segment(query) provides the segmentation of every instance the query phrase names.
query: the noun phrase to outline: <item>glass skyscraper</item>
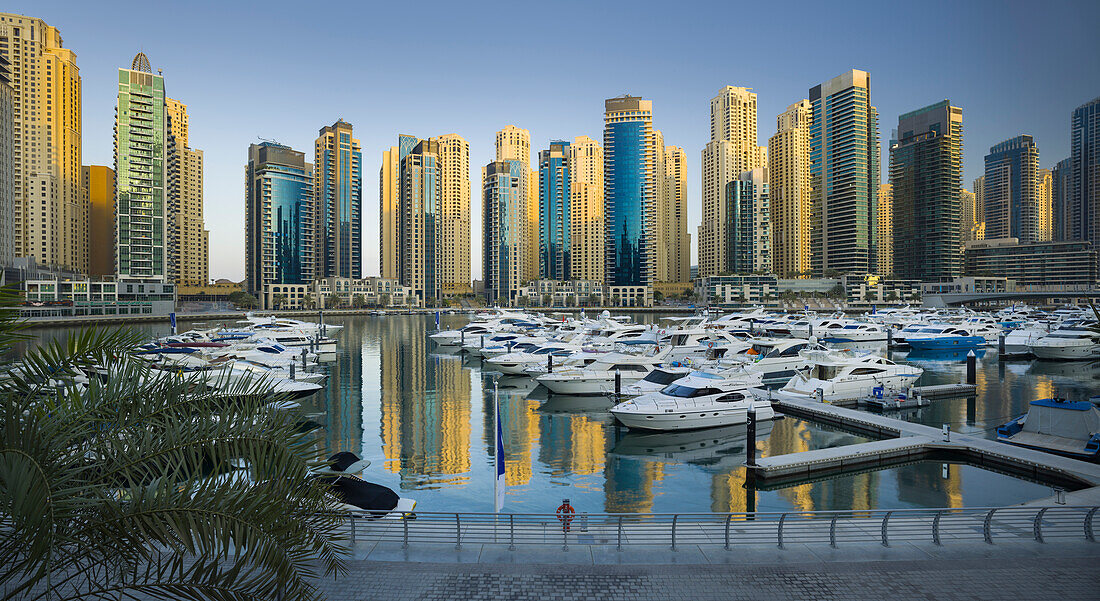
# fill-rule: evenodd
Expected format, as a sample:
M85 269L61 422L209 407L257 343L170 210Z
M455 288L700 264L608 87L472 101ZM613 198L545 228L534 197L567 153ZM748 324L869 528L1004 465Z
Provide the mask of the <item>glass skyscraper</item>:
M1034 243L1042 240L1039 169L1039 151L1031 135L1021 135L993 146L985 159L985 168L983 198L983 209L986 226L985 239L1017 238L1020 243Z
M116 209L116 272L119 278L166 282L168 277L167 236L166 214L167 210L166 170L167 164L167 121L163 76L151 74L151 65L143 52L134 57L131 69L119 69L115 135Z
M725 245L728 255L723 262L731 273L745 275L770 271L771 265L768 173L766 168L758 168L741 174L740 178L726 184L726 206L724 211L727 221L724 228L728 237Z
M624 96L605 100L604 155L604 194L606 229L606 278L609 286L646 286L652 283L655 260L652 229L655 204L657 168L652 119L652 102L636 97Z
M362 158L359 140L353 138L352 124L339 120L332 125L321 128L315 142L314 183L314 222L316 247L314 277L362 278L361 236L362 232L361 175Z
M248 163L246 167L246 284L249 291L260 298L268 284L303 284L312 282L314 253L313 202L314 198L312 165L305 162L303 153L281 144L266 142L250 145Z
M890 182L892 187L893 247L893 271L900 278L931 282L952 280L962 274L962 217L961 194L962 110L944 101L901 115L898 126L898 138L890 143Z
M1071 122L1071 183L1072 205L1079 231L1073 239L1083 239L1091 241L1095 247L1100 246L1100 96L1074 110Z
M510 302L513 298L515 290L524 283L523 279L528 245L525 239L527 208L527 196L522 184L528 173L526 164L519 160L490 161L482 170L483 228L483 269L485 280L485 291L489 301Z
M539 152L539 247L540 277L545 279L564 280L571 280L570 199L569 142L557 140L551 142L549 149Z
M421 140L403 134L399 139L399 189L397 207L398 278L402 284L411 287L423 302L440 298L440 287L437 264L440 226L440 205L441 183L439 142L432 140Z

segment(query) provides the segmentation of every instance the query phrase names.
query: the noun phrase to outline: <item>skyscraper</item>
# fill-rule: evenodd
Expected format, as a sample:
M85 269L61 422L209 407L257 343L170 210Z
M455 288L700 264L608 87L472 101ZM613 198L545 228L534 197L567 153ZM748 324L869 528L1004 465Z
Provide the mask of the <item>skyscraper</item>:
M393 146L383 152L382 162L379 173L380 239L379 257L380 265L380 277L387 279L396 280L398 276L398 248L397 244L399 181L400 177L400 152L399 147Z
M1053 239L1053 186L1052 171L1048 169L1038 169L1039 191L1039 241L1049 241Z
M492 161L482 169L483 229L483 267L486 295L490 302L509 303L514 297L516 289L523 284L523 272L527 263L526 255L530 248L524 236L527 230L527 196L522 183L529 175L529 169L519 160Z
M729 253L725 245L730 237L725 229L730 219L721 212L726 205L727 184L740 178L741 174L754 168L767 166L766 151L757 146L757 94L744 87L725 86L710 102L711 140L702 151L702 222L698 229L699 275L704 277L730 271L729 266L722 263Z
M604 131L604 189L606 252L605 274L608 286L647 286L653 283L656 262L653 227L656 195L658 191L657 172L657 150L652 125L652 102L639 97L623 96L605 100Z
M470 244L471 228L471 195L469 143L455 132L430 139L438 144L441 183L439 211L441 221L439 238L437 242L437 266L440 291L443 295L472 293Z
M315 260L317 265L313 271L316 278L329 277L362 278L361 236L362 232L361 181L361 150L359 140L353 138L353 126L339 118L333 125L320 128L314 149L314 194Z
M877 110L870 103L870 77L866 71L852 70L810 89L811 116L810 127L810 166L813 190L812 227L812 269L817 274L838 273L864 274L874 270L877 241L875 231L877 193L879 184L879 147Z
M962 109L944 101L901 115L898 124L898 138L890 143L890 183L892 187L893 245L893 273L901 278L928 281L948 281L962 274L962 209L961 205L962 149ZM884 237L880 231L880 244Z
M585 135L574 139L569 148L571 277L578 280L601 281L605 280L605 227L603 169L603 151L596 141Z
M1071 155L1072 181L1071 188L1073 212L1077 215L1071 219L1071 223L1078 223L1079 232L1074 231L1074 239L1082 239L1091 241L1094 247L1100 247L1100 96L1074 110L1071 121Z
M197 286L207 284L209 279L208 231L204 228L203 209L203 152L189 146L189 118L186 105L172 98L166 98L165 102L168 119L168 246L169 270L177 284Z
M12 97L12 160L4 163L11 166L14 204L0 207L0 212L11 209L12 214L0 216L4 231L11 227L14 256L33 256L40 263L87 272L87 205L81 187L82 148L81 79L74 51L64 48L59 30L39 19L11 13L0 13L0 56L10 65ZM9 253L3 249L0 259Z
M893 189L891 183L880 184L878 191L878 202L876 208L876 223L880 242L876 250L876 272L882 275L894 275L894 241L893 236L894 228L893 205Z
M245 208L246 286L251 293L262 298L268 284L300 284L313 282L315 265L313 165L305 161L305 154L276 142L267 141L249 146L245 177Z
M963 242L975 240L977 231L977 217L976 194L965 189L960 190L961 224L961 234Z
M82 166L82 185L86 192L89 205L88 218L89 276L112 276L115 272L115 203L116 199L115 184L115 173L109 166Z
M1073 170L1071 157L1058 162L1052 170L1052 240L1059 241L1079 240L1081 231L1079 217L1075 210L1072 178Z
M530 131L509 125L495 133L495 153L496 161L518 160L524 165L525 173L520 182L520 194L525 200L523 219L524 224L522 235L527 247L523 255L523 262L520 266L520 281L525 282L539 278L539 216L538 212L539 194L538 171L531 169L531 154Z
M805 99L791 105L777 117L777 133L770 138L768 144L769 197L772 238L772 258L774 271L782 277L796 277L800 275L809 276L811 256L810 248L812 191L810 171L809 130L811 107L810 101Z
M690 236L687 232L687 177L686 154L683 148L678 146L664 146L662 155L663 179L661 189L661 200L657 211L656 220L658 263L656 281L663 282L690 282Z
M549 149L539 152L539 245L540 279L570 280L570 245L571 241L570 208L569 142L560 140L550 142Z
M14 113L14 92L11 86L12 82L11 64L4 52L0 52L0 267L12 265L15 249L13 221L15 210L15 176L14 134L15 130Z
M433 140L420 140L410 149L401 155L400 166L399 194L397 206L398 222L397 226L398 278L402 284L413 289L423 303L440 298L440 283L438 265L441 227L440 200L442 185L439 143ZM406 147L408 136L401 136L400 148Z
M759 167L741 174L740 178L727 184L726 193L727 206L723 212L729 218L725 229L729 238L725 246L729 255L723 260L729 272L737 274L770 273L772 269L770 245L771 241L769 210L769 189L767 168Z
M119 278L164 283L172 282L168 254L168 187L167 177L169 137L163 76L151 74L151 65L144 53L137 53L129 69L119 69L115 135L116 215L116 273Z
M993 146L985 159L985 171L983 187L983 210L985 222L985 236L986 240L1013 237L1023 243L1039 242L1041 238L1039 184L1039 152L1031 135L1021 135Z

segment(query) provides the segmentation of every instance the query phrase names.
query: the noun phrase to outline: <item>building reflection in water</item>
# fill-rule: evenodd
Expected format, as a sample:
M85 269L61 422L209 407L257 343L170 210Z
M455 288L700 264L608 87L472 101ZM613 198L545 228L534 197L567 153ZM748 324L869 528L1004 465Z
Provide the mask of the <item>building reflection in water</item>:
M539 442L538 412L539 400L526 398L532 387L507 385L502 387L498 385L498 395L500 407L502 438L505 455L505 483L509 486L525 485L531 481L533 473L533 449ZM495 458L493 398L494 379L487 377L482 379L484 395L483 414L483 444L489 457Z
M462 358L430 354L425 319L377 319L379 339L381 438L386 470L400 474L402 488L434 488L468 481L471 467L470 453L471 417L471 385L469 376L460 363Z

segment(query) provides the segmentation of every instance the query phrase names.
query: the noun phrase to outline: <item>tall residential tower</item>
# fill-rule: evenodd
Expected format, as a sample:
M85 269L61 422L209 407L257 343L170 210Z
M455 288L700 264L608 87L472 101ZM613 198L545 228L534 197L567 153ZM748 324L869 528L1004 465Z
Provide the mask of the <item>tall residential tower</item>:
M314 145L314 203L315 277L362 278L362 261L361 150L359 140L353 138L353 126L339 118L333 125L322 127Z
M273 284L305 284L314 280L314 220L313 166L305 160L305 154L282 144L266 141L259 144L250 144L248 152L248 162L245 169L245 215L246 289L257 297L264 298L266 286Z
M777 133L769 139L768 148L769 194L772 238L772 258L774 271L782 277L801 277L810 275L811 249L810 245L812 192L810 171L809 126L811 111L810 101L804 99L791 105L777 117Z
M1021 135L993 146L986 157L982 201L985 224L985 239L1017 238L1020 243L1032 243L1040 241L1042 236L1039 170L1039 151L1031 135Z
M574 139L569 148L570 202L570 217L571 276L576 280L605 281L605 258L604 246L606 242L605 227L603 171L604 156L600 145L590 137L581 136Z
M657 169L657 148L652 123L652 102L639 97L624 96L605 100L604 129L604 199L606 227L606 258L605 269L606 281L609 286L650 286L654 280L656 263L654 214L658 190Z
M549 149L539 152L539 277L543 279L562 280L571 280L571 231L569 155L569 141L556 140L550 143Z

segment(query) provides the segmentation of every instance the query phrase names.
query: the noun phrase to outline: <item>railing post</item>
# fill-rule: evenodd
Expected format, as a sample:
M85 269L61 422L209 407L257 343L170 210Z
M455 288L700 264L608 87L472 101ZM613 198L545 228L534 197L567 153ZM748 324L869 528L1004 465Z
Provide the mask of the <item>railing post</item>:
M456 542L455 549L457 550L461 549L461 525L460 516L457 512L455 515L456 523Z
M509 550L515 550L514 535L514 514L509 514L510 536L510 541Z
M1049 508L1047 507L1042 507L1036 514L1033 523L1033 528L1035 540L1040 543L1044 543L1042 536L1042 518L1044 514Z
M617 522L617 550L620 551L622 550L623 526L623 516L619 514Z
M944 511L937 511L933 521L932 533L934 545L935 544L938 546L942 546L940 538L940 521Z
M676 551L676 529L678 517L678 514L674 514L672 523L671 532L671 550Z
M730 529L732 518L732 514L728 514L725 523L725 550L730 550Z
M1093 518L1095 514L1100 507L1092 507L1086 515L1084 522L1085 539L1091 542L1095 542L1095 539L1093 529Z
M783 528L784 524L787 514L783 513L780 517L778 525L777 540L778 544L778 548L782 549L784 544L783 539Z
M994 514L998 509L994 508L989 511L984 520L983 527L983 534L985 542L989 544L993 544L991 529L991 521Z
M563 523L562 531L563 535L563 540L562 551L568 551L568 522Z
M836 526L839 515L834 515L831 520L830 527L830 543L831 547L836 548Z
M893 511L888 511L885 515L882 522L881 529L881 544L885 547L889 547L888 538L888 522L891 515Z
M409 526L408 513L404 512L402 517L403 525L403 548L408 548L409 542Z

